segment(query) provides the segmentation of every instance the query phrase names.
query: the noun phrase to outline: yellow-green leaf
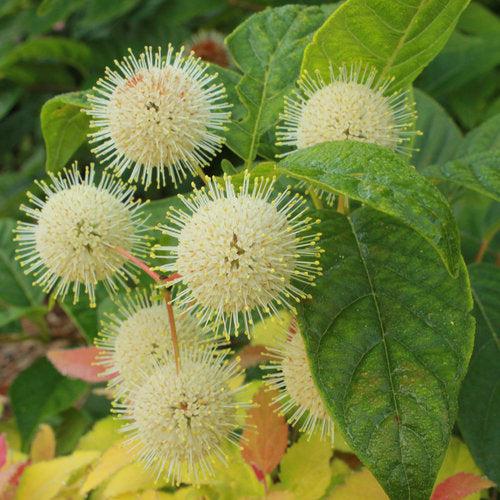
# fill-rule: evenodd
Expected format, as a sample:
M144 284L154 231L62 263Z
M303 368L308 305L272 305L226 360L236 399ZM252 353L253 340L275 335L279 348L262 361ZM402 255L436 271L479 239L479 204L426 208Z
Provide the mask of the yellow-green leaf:
M34 463L53 459L55 455L56 441L54 433L51 426L46 424L41 424L31 445L30 456L32 462Z
M112 417L107 417L97 422L91 430L81 438L76 449L79 450L97 450L103 452L112 446L116 442L122 439L123 435L119 431L122 423Z
M125 449L122 442L117 442L102 455L89 474L80 490L80 494L84 495L94 489L118 471L133 461L134 458L132 454Z
M331 470L329 461L332 454L332 450L328 441L322 441L319 436L314 435L309 439L307 435L303 435L298 442L291 446L287 451L281 463L280 478L285 488L294 492L297 498L303 500L312 500L319 499L325 492L330 482L331 474Z
M336 488L328 498L332 500L389 500L389 498L375 478L368 469L361 470L363 471L353 473L347 477L344 483Z
M51 500L57 498L62 489L67 485L72 475L81 469L89 465L100 456L98 451L78 451L67 457L62 457L49 461L36 463L27 467L21 477L20 484L17 493L17 498L24 500Z

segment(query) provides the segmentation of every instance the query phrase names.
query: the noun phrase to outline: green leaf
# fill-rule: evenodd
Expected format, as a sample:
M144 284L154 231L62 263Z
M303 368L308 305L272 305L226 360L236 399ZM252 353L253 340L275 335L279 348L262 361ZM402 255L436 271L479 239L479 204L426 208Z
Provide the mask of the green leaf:
M423 174L434 179L447 181L478 192L495 200L500 201L500 150L471 155L441 164L428 166L423 170Z
M18 45L0 60L0 75L4 71L20 63L32 62L43 63L60 63L68 65L76 69L82 74L86 74L91 63L91 51L84 43L70 39L61 37L50 37L33 38Z
M312 34L322 23L333 7L327 7L289 5L254 14L240 25L227 38L227 45L237 66L243 74L236 88L237 93L247 112L244 117L237 117L231 122L227 136L227 145L244 160L247 166L251 166L258 153L262 135L274 127L284 106L284 96L291 91L299 74L300 65L304 48L310 39Z
M81 110L89 107L86 98L87 91L82 91L59 95L49 100L43 105L41 113L41 125L47 153L46 158L46 170L55 173L63 169L68 161L81 145L85 142L89 127L89 117Z
M416 128L422 132L422 135L417 137L414 145L415 149L412 159L412 163L419 169L434 163L442 163L453 158L462 140L462 134L457 126L442 106L429 96L416 88L414 92L416 104L417 118Z
M82 381L69 379L60 374L46 358L40 358L28 368L19 374L13 382L9 390L9 396L23 444L23 449L27 449L32 438L39 424L45 420L72 406L87 390L88 385Z
M32 315L37 316L43 315L47 313L46 307L42 306L35 306L31 307L11 307L4 309L0 309L0 328L10 324L24 317L28 317Z
M299 307L299 321L305 340L313 374L326 403L347 442L359 457L372 471L392 499L428 499L446 449L457 411L457 400L460 383L465 375L473 344L474 322L470 313L472 302L465 266L460 262L458 278L451 278L424 239L395 220L368 208L360 208L347 219L332 211L321 211L322 247L328 250L323 257L324 276L309 290L313 298Z
M452 36L442 51L427 67L417 82L422 89L436 97L441 97L460 88L467 83L484 75L500 63L500 24L497 19L492 27L490 22L485 22L483 13L478 15L479 10L486 11L475 2L468 7L459 23L457 30ZM496 17L491 13L489 13L490 20Z
M9 113L9 112L19 99L22 94L22 89L18 87L13 87L1 88L0 86L0 120Z
M367 63L378 69L378 79L395 78L393 87L402 88L411 83L423 69L442 49L454 28L461 13L468 4L468 0L413 0L398 3L395 7L393 0L349 0L339 7L315 34L311 43L305 51L302 69L312 73L318 70L326 79L329 75L329 66L338 67L344 64Z
M356 141L338 141L324 143L292 153L278 164L279 171L288 176L302 180L323 190L344 194L382 212L399 219L425 238L435 249L452 275L456 275L461 261L458 231L450 208L438 189L420 175L396 153L380 146Z
M40 288L32 285L32 279L24 274L19 264L15 259L15 245L13 239L13 230L15 226L15 222L10 219L0 219L0 302L14 306L21 307L40 306L43 300L44 294Z
M469 132L466 136L457 153L458 157L480 153L494 149L500 149L500 114L497 114L486 121L476 128Z
M500 485L500 428L497 424L500 420L500 341L498 332L500 328L500 310L498 306L500 299L500 269L492 264L472 265L469 269L475 305L474 313L477 321L477 332L473 354L468 373L464 381L460 397L459 428L476 462L487 476Z

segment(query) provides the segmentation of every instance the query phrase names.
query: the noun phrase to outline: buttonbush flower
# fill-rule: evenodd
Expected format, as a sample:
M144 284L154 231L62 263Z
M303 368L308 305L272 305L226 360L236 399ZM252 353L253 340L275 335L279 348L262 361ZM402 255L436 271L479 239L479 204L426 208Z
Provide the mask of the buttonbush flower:
M287 418L291 425L300 424L300 430L311 436L318 428L322 438L329 438L333 446L334 432L334 423L325 406L313 379L302 335L298 332L294 322L293 326L287 335L275 346L268 348L271 364L263 366L264 369L270 369L272 373L266 374L266 384L280 393L275 399L280 410Z
M97 129L90 134L91 142L99 143L93 151L120 174L128 170L132 181L140 180L146 187L150 185L154 175L158 185L165 185L167 172L174 184L186 177L186 172L194 174L207 164L221 147L223 139L220 133L229 117L223 84L213 84L216 74L207 74L205 63L192 56L183 57L182 51L175 54L170 44L165 57L160 48L154 53L152 47L146 47L137 59L132 52L120 62L115 61L118 71L106 68L106 77L97 81L93 95L88 96L91 106L86 112L92 117L91 127Z
M132 384L139 380L143 371L156 360L160 359L164 353L171 354L173 350L166 305L163 297L156 292L156 297L151 289L137 291L117 303L117 314L108 315L107 321L103 322L102 329L95 341L96 346L101 349L98 361L106 369L103 375L116 375L109 381L108 385L115 397L119 398L126 394ZM212 335L208 336L208 331L200 327L199 323L186 312L174 308L178 343L181 350L186 349L203 348L209 341L213 344Z
M165 357L161 362L155 361L152 369L144 370L142 378L135 384L126 400L116 404L115 409L127 423L122 429L129 434L128 443L132 452L159 475L164 474L170 480L179 483L186 473L195 484L213 473L213 464L219 461L225 463L225 447L229 444L238 444L239 437L236 431L240 427L237 411L250 405L238 401L235 397L242 387L231 388L235 378L240 374L237 361L227 361L224 353L218 353L211 349L181 349L181 370L178 374L172 356Z
M144 220L140 212L141 200L134 200L134 189L104 173L99 182L95 181L94 166L86 167L83 175L75 166L56 175L50 174L50 184L43 181L37 183L45 195L43 200L28 191L31 206L21 205L20 209L35 222L19 222L16 229L18 245L17 258L27 274L33 274L36 278L35 282L62 299L72 287L75 304L82 286L89 297L91 306L95 306L95 286L101 281L111 293L117 290L117 283L126 286L126 280L135 276L134 267L113 249L117 246L139 255L145 254L147 249Z
M285 97L285 109L281 117L284 123L277 128L278 145L290 146L295 149L306 148L327 141L352 140L377 144L402 152L409 152L407 143L416 132L410 129L416 115L408 102L408 95L404 92L395 92L388 94L388 88L393 79L378 81L376 70L367 66L355 65L348 69L345 65L335 72L331 66L329 80L325 81L319 74L312 76L305 74L298 84L298 90L290 97Z
M295 303L308 296L302 286L311 284L320 272L319 261L318 234L312 231L315 221L305 215L307 209L304 198L299 195L293 196L287 191L274 195L274 179L256 178L252 183L247 172L241 186L237 192L230 177L225 177L222 187L214 178L205 189L196 190L187 198L182 197L184 209L172 208L167 214L167 224L159 226L163 232L177 239L176 246L165 246L158 249L169 262L159 268L163 271L176 271L185 287L175 298L183 307L194 311L202 323L224 328L225 334L238 333L241 325L247 334L255 314L263 320L263 314L275 315L281 306L293 311Z

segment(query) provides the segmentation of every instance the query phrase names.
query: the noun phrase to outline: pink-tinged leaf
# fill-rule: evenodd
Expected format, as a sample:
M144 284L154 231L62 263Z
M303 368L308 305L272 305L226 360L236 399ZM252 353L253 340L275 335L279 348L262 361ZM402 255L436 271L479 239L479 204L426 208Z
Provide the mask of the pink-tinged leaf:
M461 472L447 478L436 487L430 500L460 500L465 498L470 495L491 487L495 484L487 479L471 473Z
M262 483L265 483L265 475L261 469L254 464L251 464L251 466L258 481Z
M241 349L238 354L239 359L241 368L246 369L257 365L268 360L265 355L267 351L266 347L262 345L247 345Z
M103 376L104 367L96 365L96 357L100 352L98 348L94 347L82 347L71 349L54 349L47 352L47 357L59 372L64 375L69 377L83 380L87 382L94 383L109 380L113 376Z
M21 462L13 464L0 470L0 500L6 498L9 487L18 487L19 480L25 468L29 465L29 461L26 462ZM12 488L10 488L11 492Z
M0 434L0 468L2 468L5 464L7 460L7 442L4 434Z
M247 424L242 437L242 455L246 462L254 469L265 475L271 473L281 460L286 450L288 442L288 427L284 418L276 413L276 406L271 402L277 393L261 389L253 398L255 406L248 411Z

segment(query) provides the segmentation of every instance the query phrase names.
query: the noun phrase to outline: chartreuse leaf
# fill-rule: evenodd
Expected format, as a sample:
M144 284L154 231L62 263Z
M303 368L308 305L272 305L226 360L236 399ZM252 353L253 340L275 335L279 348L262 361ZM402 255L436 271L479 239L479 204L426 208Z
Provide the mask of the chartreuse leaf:
M500 269L492 264L476 264L469 268L475 305L474 311L477 323L477 332L473 354L468 373L464 381L460 397L459 428L476 462L487 476L500 485L500 428L498 424L500 420L500 341L499 337L500 323Z
M415 149L412 158L412 163L418 170L430 164L438 164L443 163L453 158L462 141L462 134L459 128L447 113L445 109L431 97L418 89L414 89L414 95L416 104L417 116L416 128L423 133L417 137L414 144Z
M90 431L81 438L77 446L77 450L87 451L88 450L94 450L104 452L114 444L122 439L123 435L119 431L122 425L120 421L110 416L98 421Z
M311 365L312 372L325 401L348 444L377 478L392 499L428 499L445 452L457 412L457 400L460 383L465 375L473 343L474 321L470 313L472 302L466 269L461 261L457 279L450 276L425 240L394 219L368 208L360 208L346 218L330 210L320 211L322 240L321 244L326 250L323 259L324 274L309 291L314 298L299 307L299 319Z
M461 262L458 231L450 208L445 199L436 187L420 175L396 153L380 146L356 141L338 141L324 143L292 153L278 164L279 171L288 176L302 180L323 190L344 194L369 206L398 219L410 227L422 236L432 245L443 261L451 274L456 275Z
M56 173L62 169L85 140L89 129L89 117L81 111L88 106L85 91L58 95L47 101L43 106L41 112L41 126L46 148L46 171Z
M70 481L73 476L98 458L99 453L94 451L80 451L66 457L62 457L49 461L41 462L29 465L22 474L16 498L25 499L50 500L60 498L66 498L66 496L59 495L63 489Z
M319 7L315 6L305 7L296 4L263 11L253 15L236 28L227 38L227 44L236 65L243 74L236 87L237 93L246 110L246 115L240 116L239 106L227 134L227 145L250 166L257 155L262 135L274 127L284 104L284 96L292 89L298 76L304 48L309 41L314 31L320 26L331 11L332 6Z
M316 33L305 51L302 69L311 73L318 70L324 77L328 77L330 64L335 68L344 64L364 62L377 69L380 79L395 77L394 87L402 88L410 84L430 61L440 52L453 30L461 13L468 3L468 0L411 0L394 4L394 0L349 0L336 10Z
M470 189L495 200L500 202L500 149L475 154L447 162L443 164L436 164L426 167L422 172L424 175L433 179L447 181L465 188Z
M328 441L321 439L317 434L310 437L304 434L299 440L288 449L280 464L280 479L286 490L293 492L296 498L307 500L315 500L321 498L329 486L332 472L330 466L330 461L333 451L330 446Z
M10 386L9 395L13 411L23 442L23 448L26 449L34 434L39 424L45 420L70 407L82 396L89 386L82 381L68 379L59 373L46 358L40 358L28 368L19 374Z
M346 477L345 482L334 489L332 493L326 498L329 500L363 500L367 499L374 500L390 500L371 472L367 468L360 471L352 473Z

